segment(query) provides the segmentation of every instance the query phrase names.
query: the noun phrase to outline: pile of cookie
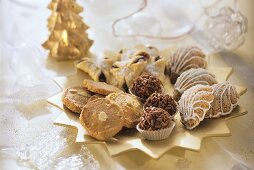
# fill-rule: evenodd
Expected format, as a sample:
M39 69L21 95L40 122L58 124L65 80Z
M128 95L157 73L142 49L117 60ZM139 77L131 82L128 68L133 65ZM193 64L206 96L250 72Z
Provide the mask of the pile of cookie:
M103 82L96 82L92 80L86 79L83 82L83 86L77 87L71 87L66 89L62 97L62 101L65 107L71 111L80 114L80 121L81 123L87 131L89 135L99 140L107 140L115 135L124 127L130 128L134 127L139 120L140 116L142 113L142 108L141 104L138 99L134 96L124 92L120 89L114 86L107 84Z
M105 53L103 58L83 58L82 60L78 61L76 67L81 70L88 74L94 81L100 81L105 82L126 91L130 88L133 82L140 74L144 72L148 72L158 78L161 82L165 82L165 76L164 72L166 68L168 62L166 57L161 56L158 49L154 47L148 46L149 47L144 46L130 49L122 49L118 52L114 53L115 52Z
M171 83L174 84L174 92L173 97L178 103L178 108L181 117L181 121L187 129L192 129L196 127L206 118L216 118L230 114L237 104L239 97L235 87L227 82L218 83L216 79L215 75L211 74L207 69L207 63L205 59L205 54L199 48L195 47L188 47L186 48L181 48L177 50L170 57L169 68L168 72L170 77Z
M77 63L77 67L89 74L93 80L84 79L82 87L72 87L65 90L62 99L64 106L73 112L80 114L80 122L87 131L89 135L99 140L107 140L116 135L123 127L128 128L136 128L143 137L150 140L162 140L169 136L175 125L175 121L174 116L179 110L182 124L188 129L192 129L199 125L205 118L215 118L229 114L237 104L239 96L236 91L235 87L226 82L222 83L218 83L215 76L206 70L207 64L204 54L201 49L194 47L179 48L173 54L168 57L162 57L156 47L145 47L141 50L137 49L122 50L111 58L105 57L101 65L97 64L93 58L86 58ZM174 93L171 97L165 90L165 76L169 76L171 84L174 84Z

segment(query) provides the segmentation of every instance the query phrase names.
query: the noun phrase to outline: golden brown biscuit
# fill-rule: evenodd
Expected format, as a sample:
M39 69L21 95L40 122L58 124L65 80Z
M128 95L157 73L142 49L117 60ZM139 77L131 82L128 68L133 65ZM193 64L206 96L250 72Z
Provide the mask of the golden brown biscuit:
M122 110L123 118L124 122L124 126L128 128L132 128L136 127L143 112L142 106L141 105L138 99L134 96L130 94L121 92L123 93L113 93L109 94L106 98L110 100L113 103L117 104Z
M91 96L90 92L89 92L83 87L72 87L67 89L66 89L62 96L62 101L65 106L70 110L77 113L81 113L82 110L84 106L88 101Z
M104 98L100 98L87 103L84 107L80 116L80 121L82 125L87 131L89 135L99 140L106 140L114 136L115 135L122 129L123 125L123 121L121 115L122 115L121 110L116 104L112 104L109 100Z
M118 92L123 92L122 90L112 85L110 85L104 82L97 82L92 80L86 79L83 82L84 87L86 87L89 91L100 94L105 95L107 95L111 93Z
M94 95L92 95L88 100L88 102L101 98L105 98L105 96L104 95L96 94Z

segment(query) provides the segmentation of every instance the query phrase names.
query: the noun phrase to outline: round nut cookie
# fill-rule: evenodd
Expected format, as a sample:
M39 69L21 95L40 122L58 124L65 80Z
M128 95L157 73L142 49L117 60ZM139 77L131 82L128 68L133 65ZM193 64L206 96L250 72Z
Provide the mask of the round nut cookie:
M84 106L88 101L91 96L90 92L88 91L83 87L77 86L78 87L73 87L66 89L62 96L62 101L64 105L65 106L70 110L77 113L81 113L82 110Z
M123 126L123 121L121 115L122 115L121 110L116 104L112 104L108 99L104 98L100 98L89 102L84 106L82 112L80 116L80 120L81 124L87 131L89 135L99 140L106 140L112 137L118 133L122 128Z
M97 82L92 80L86 79L83 82L84 87L85 87L90 91L98 94L107 95L111 93L118 92L123 92L122 90L112 85L108 84L104 82Z
M117 104L122 110L123 117L124 123L124 127L131 128L135 128L138 123L143 112L142 107L139 101L136 97L132 95L127 93L122 92L120 93L113 93L109 94L106 98L110 100L113 103Z

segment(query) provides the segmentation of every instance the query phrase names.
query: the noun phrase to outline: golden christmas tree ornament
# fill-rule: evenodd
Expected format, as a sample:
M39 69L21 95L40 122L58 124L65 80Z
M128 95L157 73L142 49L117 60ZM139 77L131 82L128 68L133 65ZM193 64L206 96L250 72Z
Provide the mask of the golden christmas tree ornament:
M77 4L75 0L52 0L48 7L52 12L51 16L48 19L48 29L51 33L47 41L42 44L45 49L49 50L49 56L58 60L66 60L71 59L76 60L85 57L89 49L93 42L93 41L88 38L86 31L89 27L82 21L82 17L78 14L83 11L83 8Z

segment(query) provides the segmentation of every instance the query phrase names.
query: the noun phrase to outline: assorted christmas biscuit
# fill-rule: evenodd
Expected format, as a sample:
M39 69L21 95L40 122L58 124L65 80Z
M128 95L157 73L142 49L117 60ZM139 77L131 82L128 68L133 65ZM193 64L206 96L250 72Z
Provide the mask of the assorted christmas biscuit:
M66 89L63 95L62 96L62 101L65 106L70 110L73 112L77 113L81 113L82 110L84 106L88 101L92 94L83 87L72 87L67 89Z
M183 48L180 48L175 51L170 57L168 69L169 74L171 82L173 85L175 83L177 79L183 72L192 68L206 68L207 63L205 59L205 55L200 48L196 47L187 47Z
M196 69L191 69L184 72L180 75L176 82L174 86L175 88L173 96L176 101L178 101L180 98L183 92L192 87L199 84L206 85L212 85L217 83L217 81L215 77L216 76L212 74L207 70L202 68L198 68Z
M89 91L99 94L103 95L107 95L111 93L120 92L122 92L122 90L112 85L108 84L104 82L97 82L89 79L85 79L83 82L84 87L88 89Z
M204 119L207 112L211 107L211 103L212 103L214 99L213 92L213 88L210 86L200 85L196 85L185 91L179 101L179 111L181 116L181 120L187 129L192 129L199 125L200 122Z
M108 140L116 135L123 127L128 128L136 128L142 137L149 140L161 140L167 138L174 128L176 119L174 118L178 111L181 118L181 122L186 129L194 129L200 125L205 118L216 118L230 114L237 105L239 97L235 87L226 82L218 83L215 76L205 69L207 65L204 52L200 48L194 47L179 48L170 56L166 57L162 57L157 48L149 46L137 49L123 49L119 52L114 54L112 58L105 56L101 64L97 64L92 58L85 58L77 63L77 68L83 70L94 80L84 79L82 87L73 87L65 90L62 99L64 105L70 110L74 112L80 113L80 121L89 135L99 140ZM165 81L168 75L170 82L174 84L174 92L172 97L164 91Z
M212 103L212 106L208 112L207 111L206 117L212 118L216 118L218 117L227 115L231 113L233 109L237 106L237 101L238 103L239 96L237 92L235 87L227 82L222 82L224 83L219 83L212 86L213 90L214 99Z
M120 107L122 111L122 117L124 121L124 127L130 128L134 128L137 124L139 121L141 114L142 116L143 109L142 111L142 106L140 102L137 97L130 94L121 92L122 93L113 93L109 94L106 98L110 100L112 104L113 103L114 103Z
M108 99L104 98L100 98L89 102L84 106L80 116L80 121L90 135L95 138L99 140L106 140L112 137L118 133L122 128L123 126L123 122L121 110L116 104L111 103Z

